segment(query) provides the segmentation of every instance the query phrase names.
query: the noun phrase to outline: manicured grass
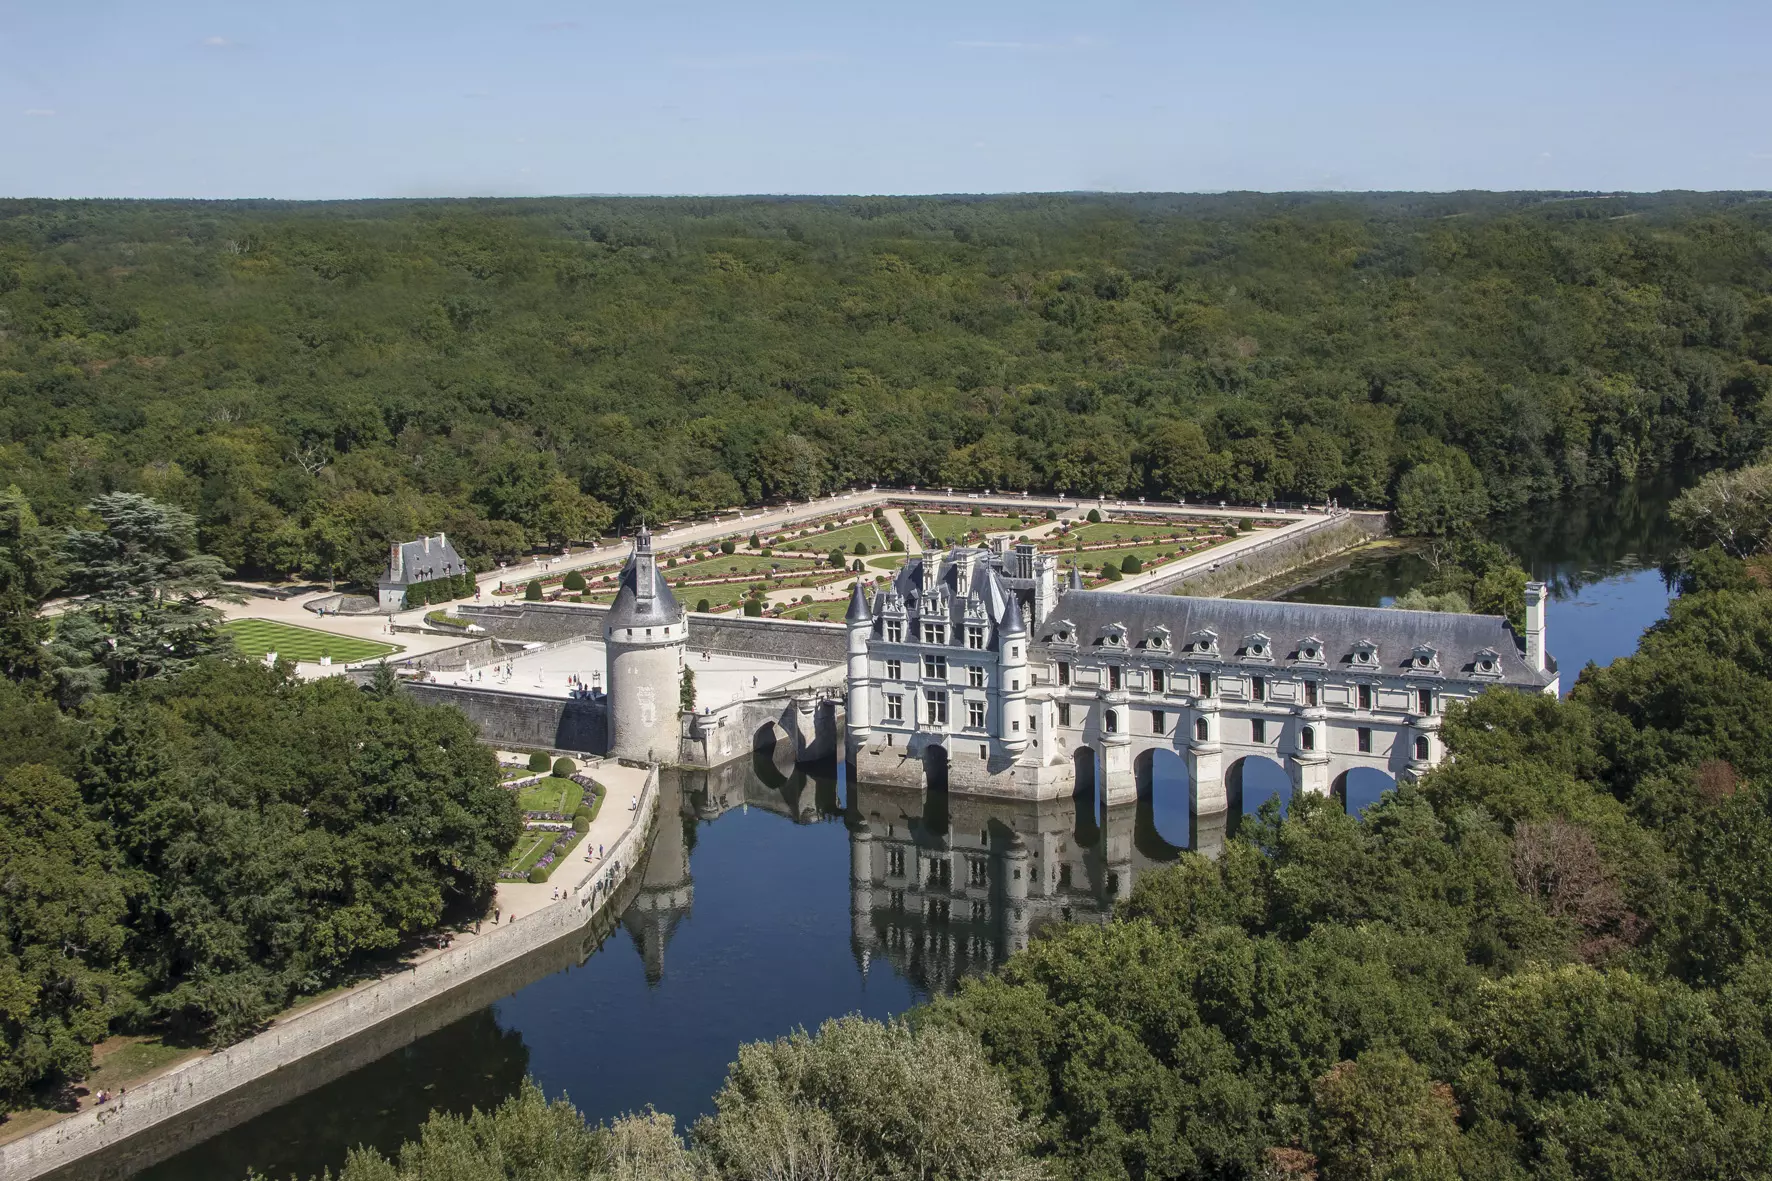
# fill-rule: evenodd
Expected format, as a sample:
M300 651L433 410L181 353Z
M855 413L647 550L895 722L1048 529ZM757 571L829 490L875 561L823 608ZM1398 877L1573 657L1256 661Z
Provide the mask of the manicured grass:
M777 549L826 554L834 547L841 547L846 555L851 555L855 544L861 541L870 554L886 550L890 544L871 519L827 532L820 529L804 537L782 538L771 539L770 544Z
M881 557L868 559L865 564L870 568L886 571L895 571L901 569L907 560L907 555L900 553L893 553Z
M583 788L572 780L551 775L537 783L520 789L518 796L520 810L527 811L562 813L569 816L578 808L583 796Z
M232 635L239 651L247 657L258 659L273 651L281 658L305 662L316 662L328 655L336 663L351 663L388 656L402 650L401 646L360 639L274 621L248 618L229 621L222 628Z
M963 541L972 531L977 530L986 535L994 533L1010 532L1019 534L1033 528L1042 522L1037 519L1024 526L1019 518L989 515L974 517L967 514L933 513L920 513L924 524L942 545L950 538Z
M565 849L545 871L543 881L551 879L552 873L560 869L573 855L584 840L585 834L574 833ZM551 845L551 841L542 845L528 865L524 867L527 873Z
M678 567L664 569L665 577L674 587L684 581L699 578L718 578L757 574L772 574L772 568L778 566L785 572L806 571L816 568L817 563L810 559L781 556L765 557L759 554L741 552L730 555L723 555L690 563L680 563Z
M1133 543L1151 539L1168 539L1177 534L1187 537L1200 527L1193 523L1176 523L1138 524L1123 522L1105 521L1100 523L1080 525L1064 536L1064 541L1073 544L1080 539L1086 544L1098 544L1116 540Z

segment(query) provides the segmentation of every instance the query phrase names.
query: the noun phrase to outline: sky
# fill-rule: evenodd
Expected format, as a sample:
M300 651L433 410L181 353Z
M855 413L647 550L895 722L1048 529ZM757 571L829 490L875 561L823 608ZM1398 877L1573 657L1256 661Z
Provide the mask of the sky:
M1355 0L1039 3L649 0L617 4L562 0L0 0L0 196L328 198L569 194L922 193L1101 190L1124 191L1772 188L1772 0L1434 3Z

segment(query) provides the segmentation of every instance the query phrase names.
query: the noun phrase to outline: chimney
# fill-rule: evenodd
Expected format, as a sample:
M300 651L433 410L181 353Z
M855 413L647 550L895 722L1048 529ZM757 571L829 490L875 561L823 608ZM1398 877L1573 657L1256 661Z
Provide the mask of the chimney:
M403 546L397 541L390 544L389 579L393 582L398 583L403 581Z
M1525 625L1526 661L1529 667L1540 673L1547 672L1546 623L1547 585L1542 582L1529 582L1525 589Z
M971 595L971 582L976 552L970 548L963 548L955 551L954 560L956 575L956 594L962 598Z

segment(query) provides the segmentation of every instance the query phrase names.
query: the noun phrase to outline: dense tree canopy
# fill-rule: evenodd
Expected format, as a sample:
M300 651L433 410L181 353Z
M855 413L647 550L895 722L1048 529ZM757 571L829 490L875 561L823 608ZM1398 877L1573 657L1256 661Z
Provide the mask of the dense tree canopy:
M389 538L442 527L474 561L628 522L871 481L1260 500L1280 498L1396 506L1410 529L1456 534L1483 511L1657 466L1742 462L1765 444L1772 335L1766 204L1728 195L1595 198L1473 195L465 201L324 203L0 203L0 486L16 482L41 520L61 528L102 492L141 491L195 514L203 548L241 572L373 578Z

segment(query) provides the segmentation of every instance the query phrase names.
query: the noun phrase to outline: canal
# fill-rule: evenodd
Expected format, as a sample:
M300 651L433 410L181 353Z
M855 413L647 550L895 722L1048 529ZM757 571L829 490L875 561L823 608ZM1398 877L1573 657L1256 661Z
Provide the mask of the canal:
M1191 817L1145 803L1098 818L1089 804L1014 805L861 786L754 758L707 774L667 775L659 831L642 887L612 937L575 967L553 970L498 1001L370 1064L192 1147L140 1175L151 1181L240 1181L252 1167L275 1179L339 1169L349 1148L364 1143L389 1152L414 1135L431 1108L459 1112L496 1105L527 1075L597 1120L653 1105L686 1123L707 1112L738 1045L855 1011L878 1019L899 1013L1000 961L1048 922L1101 921L1142 870L1175 857L1177 845L1211 846L1215 834L1191 832ZM1634 649L1638 633L1664 613L1670 594L1657 567L1676 547L1664 512L1678 485L1657 479L1583 494L1494 521L1491 533L1552 587L1548 627L1567 691L1585 663L1605 663ZM1381 606L1427 576L1420 554L1386 548L1329 564L1276 596L1297 601ZM939 913L911 904L888 882L941 866L977 877ZM1008 862L1030 867L1026 902L1002 896Z

